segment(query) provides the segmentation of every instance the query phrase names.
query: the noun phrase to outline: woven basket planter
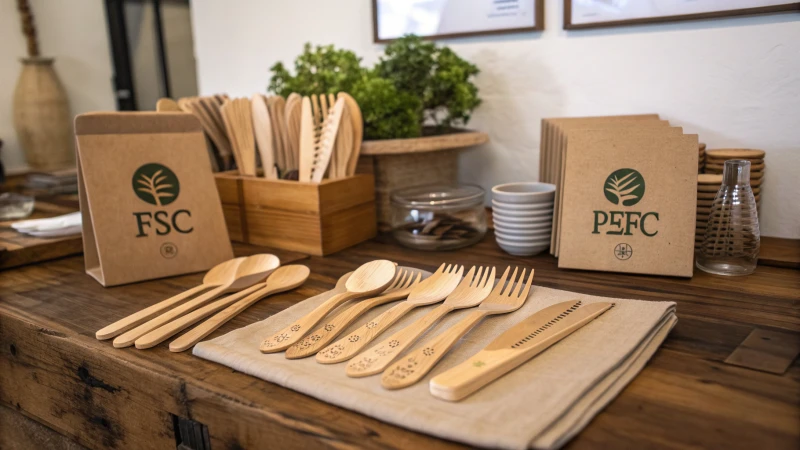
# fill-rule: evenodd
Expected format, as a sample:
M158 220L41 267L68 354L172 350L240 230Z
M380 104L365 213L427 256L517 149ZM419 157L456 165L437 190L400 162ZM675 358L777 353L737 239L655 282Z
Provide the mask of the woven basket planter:
M436 183L458 183L458 150L488 142L489 138L486 133L463 129L457 129L447 134L431 135L418 138L363 141L357 172L374 174L375 180L375 191L377 216L379 230L386 231L391 230L391 217L390 196L392 191L404 188Z

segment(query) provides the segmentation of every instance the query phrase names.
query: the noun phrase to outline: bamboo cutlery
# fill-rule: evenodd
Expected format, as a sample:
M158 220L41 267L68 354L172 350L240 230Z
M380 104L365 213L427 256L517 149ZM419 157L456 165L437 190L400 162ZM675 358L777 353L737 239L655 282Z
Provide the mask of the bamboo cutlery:
M355 175L363 134L363 120L357 101L346 92L335 94L326 94L303 96L293 93L286 98L256 94L249 98L229 98L223 95L181 98L177 102L163 97L157 102L157 110L164 112L182 111L196 115L210 144L213 165L221 170L236 168L242 176L258 176L258 160L263 170L262 177L269 179L291 179L318 184L325 178L335 179Z
M581 301L573 301L559 303L543 309L532 315L503 333L482 350L462 363L435 377L430 382L430 391L433 396L449 401L458 401L468 396L514 369L596 318L613 307L613 303L601 302L581 306Z
M170 350L177 351L185 350L228 320L260 299L273 294L296 288L309 277L309 270L304 266L293 265L281 267L278 257L268 254L258 254L253 256L237 258L220 264L209 271L204 278L202 284L122 319L98 331L95 338L102 340L114 337L113 346L119 348L135 345L141 349L154 346L202 319L227 307L224 311L180 339ZM212 301L224 293L234 293L217 301Z
M397 268L389 261L374 261L359 268L345 281L346 290L331 297L311 312L263 341L261 351L267 354L285 350L286 359L304 358L316 354L317 363L332 364L350 360L345 371L347 376L359 378L382 373L381 384L385 389L399 389L408 387L422 380L463 337L489 316L511 313L521 308L530 296L534 274L533 270L508 267L495 284L495 267L472 267L463 278L464 266L443 264L432 274L423 280L406 268ZM445 400L458 401L505 374L600 315L613 305L606 303L596 303L582 307L578 300L547 307L514 326L469 360L433 378L430 384L432 394ZM416 307L438 303L444 300L442 304L365 351L366 347L392 325ZM477 307L434 337L412 349L413 345L442 318L454 310ZM376 306L405 299L332 344L327 345L360 316ZM329 319L321 320L340 305L350 300L354 302ZM378 297L356 300L370 295L360 295L367 289ZM369 272L380 275L375 283L369 282ZM323 324L308 333L318 322Z
M387 260L375 260L362 265L346 277L342 277L326 299L309 312L277 332L262 338L261 353L285 352L287 360L314 356L318 364L333 364L349 361L345 369L346 376L358 378L382 373L381 384L385 389L402 389L421 381L463 337L489 316L512 313L522 307L531 294L534 270L507 267L497 282L495 267L471 267L465 276L462 265L444 264L425 279L422 273ZM114 347L136 346L138 350L153 347L202 320L207 320L171 342L168 349L175 352L187 350L239 313L264 297L293 289L303 284L310 274L309 268L299 265L281 266L278 258L272 255L255 255L227 261L211 269L198 286L142 310L103 328L96 333L97 339L113 339ZM468 396L517 367L610 309L614 305L603 302L582 306L580 301L570 301L546 307L506 331L476 355L431 379L430 390L433 395L446 400L456 401ZM404 327L367 349L370 344L390 327L416 308L435 304L443 302ZM455 310L476 308L461 317L459 321L412 349L415 343L444 317ZM398 303L334 342L354 322L373 309L394 302ZM292 103L305 102L309 99L292 99Z
M329 313L340 305L350 300L366 297L382 291L390 285L395 278L396 264L387 260L376 260L360 266L348 279L345 285L345 291L331 297L308 314L264 340L259 349L265 353L270 353L283 351L298 341Z

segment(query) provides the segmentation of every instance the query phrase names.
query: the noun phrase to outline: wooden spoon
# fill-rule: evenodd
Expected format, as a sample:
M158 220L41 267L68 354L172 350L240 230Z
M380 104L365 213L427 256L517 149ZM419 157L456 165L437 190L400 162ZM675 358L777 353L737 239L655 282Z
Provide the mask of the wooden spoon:
M351 176L355 174L360 154L363 137L363 117L359 106L355 99L349 94L344 92L340 92L337 98L344 98L347 105L347 107L352 124L353 136L353 146L350 154L346 172L346 176Z
M160 98L156 104L156 112L184 112L179 106L177 102L170 98Z
M310 182L312 169L314 163L316 139L315 137L316 129L314 121L314 115L311 101L309 97L303 97L301 101L300 129L299 144L299 165L298 180L302 182Z
M252 295L267 289L272 292L278 292L285 289L275 290L274 288L281 287L283 283L283 274L280 274L282 268L279 268L269 276L265 282L256 284L246 289L208 304L170 322L146 334L135 341L135 345L139 349L151 348L195 323L203 319L244 298L248 298ZM278 273L277 286L275 279L270 283L270 279L274 278L276 273ZM292 276L296 273L292 271Z
M258 301L268 296L293 289L303 284L310 274L310 270L306 266L298 265L289 265L277 269L266 281L259 290L238 301L170 343L169 348L171 352L180 352L188 349L228 321Z
M265 339L260 346L260 350L265 353L272 353L285 350L299 340L306 334L324 317L338 306L350 300L368 296L381 292L393 281L396 270L396 264L387 260L375 260L361 266L350 276L345 285L346 291L331 297L309 313L283 329Z
M286 130L286 139L287 147L292 155L292 158L295 165L299 165L299 147L300 125L300 116L302 97L294 92L287 97L283 113Z
M203 305L224 293L238 291L249 287L262 280L280 265L279 259L275 255L265 254L248 256L238 267L235 273L227 279L225 283L200 296L158 316L119 336L113 342L114 346L118 348L127 347L134 344L136 339L174 319Z
M419 273L415 275L407 269L400 269L395 276L395 280L380 296L360 301L348 307L332 318L324 321L318 328L288 349L285 355L287 359L295 359L307 357L315 354L333 340L353 322L369 310L383 304L399 300L408 296L413 286L419 282L423 276Z
M126 317L115 322L107 326L96 332L96 338L99 340L105 340L116 336L152 318L169 308L192 296L208 289L226 284L230 278L234 276L238 267L246 258L240 257L219 264L208 271L204 277L201 284L182 293L160 302Z
M282 172L286 172L296 169L296 164L288 147L288 139L286 135L286 127L284 115L285 105L285 100L280 96L273 96L268 98L268 104L272 126L273 138L273 146L276 150L276 159Z
M265 97L260 94L255 94L251 99L251 103L253 123L253 128L258 149L261 160L265 178L270 179L278 179L275 163L271 122L268 108Z

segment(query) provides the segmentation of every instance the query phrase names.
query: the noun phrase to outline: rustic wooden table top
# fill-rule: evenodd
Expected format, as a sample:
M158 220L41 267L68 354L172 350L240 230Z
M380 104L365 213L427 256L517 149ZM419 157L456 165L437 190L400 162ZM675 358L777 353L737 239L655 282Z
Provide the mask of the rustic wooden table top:
M105 289L83 272L83 258L78 256L0 272L0 402L90 448L174 448L176 416L206 424L212 448L455 448L461 445L404 430L348 411L184 353L170 354L165 343L151 350L114 349L109 341L95 341L94 332L115 320L197 284L203 276L198 274ZM759 267L753 275L740 278L715 277L698 271L692 279L625 275L557 269L557 261L546 254L531 258L516 258L500 251L490 233L480 244L458 252L436 253L407 250L382 237L325 258L275 252L286 263L296 260L312 268L312 276L302 288L258 303L214 333L215 337L264 318L303 299L330 289L341 275L370 260L385 257L401 264L432 270L443 261L465 264L523 265L535 268L537 285L599 295L677 302L679 322L664 344L637 378L567 446L571 448L799 448L800 438L800 362L794 361L785 374L777 375L723 363L754 329L782 333L796 340L800 334L800 272L789 268ZM236 246L238 255L264 251L254 247Z

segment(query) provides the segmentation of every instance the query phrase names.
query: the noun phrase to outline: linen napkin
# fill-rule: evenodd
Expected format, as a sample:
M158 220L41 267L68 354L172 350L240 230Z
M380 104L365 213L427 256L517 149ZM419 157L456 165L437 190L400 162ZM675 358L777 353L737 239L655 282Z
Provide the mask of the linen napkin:
M547 449L560 447L576 434L635 377L658 348L676 322L675 303L606 298L534 286L523 308L513 313L490 316L463 338L422 381L408 388L392 391L382 389L379 375L366 378L350 378L345 375L346 363L327 365L317 363L313 356L302 360L286 360L283 353L263 354L258 350L262 340L310 311L342 288L310 298L264 320L195 346L193 354L325 401L404 428L476 446L516 449L534 448ZM613 308L542 353L474 394L458 402L449 402L435 398L429 392L429 380L481 350L502 332L541 309L554 303L579 299L585 304L603 301L615 302ZM447 315L412 348L416 348L460 320L471 309L464 309ZM430 310L436 305L415 310L375 340L374 345ZM393 305L389 304L371 311L339 335L344 336Z

